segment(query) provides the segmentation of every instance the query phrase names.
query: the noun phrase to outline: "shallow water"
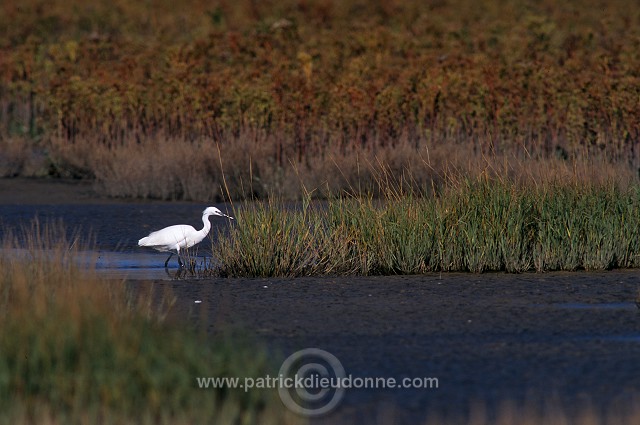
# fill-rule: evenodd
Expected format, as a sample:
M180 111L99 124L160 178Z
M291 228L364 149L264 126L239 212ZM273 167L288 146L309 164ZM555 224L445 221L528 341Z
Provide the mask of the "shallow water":
M0 205L1 230L28 225L36 216L41 223L62 219L69 230L93 235L96 250L80 253L80 263L94 262L99 272L113 279L126 279L140 288L152 281L158 286L172 289L177 298L176 313L212 332L227 326L245 328L277 353L287 355L304 348L319 347L337 356L349 374L362 377L397 377L436 376L441 380L438 390L410 389L351 389L338 409L317 423L372 423L391 408L397 423L418 423L431 412L463 415L472 403L480 400L490 408L509 398L518 402L556 397L567 407L586 397L597 408L606 409L612 402L640 392L640 310L634 305L640 286L640 271L619 271L600 273L451 274L402 277L333 277L294 279L230 279L174 280L178 265L174 256L168 274L163 267L168 254L137 246L137 240L152 231L173 224L189 224L199 228L204 205L151 203L109 204ZM210 254L210 240L206 240L198 248L198 257L203 258ZM213 228L225 229L228 220L211 218Z
M175 276L166 274L164 263L169 255L136 245L137 241L151 232L173 224L188 224L200 229L203 224L201 218L202 212L206 206L195 204L180 204L158 203L149 204L131 203L110 204L0 205L0 234L10 229L17 229L30 226L35 219L41 224L62 221L70 236L76 234L88 242L95 249L91 252L83 254L79 260L84 263L95 260L95 264L98 271L112 278L145 279L169 279ZM209 237L194 248L193 255L200 257L200 262L211 255L211 249L216 227L221 229L230 224L226 219L211 217L212 229ZM177 259L174 255L169 264L171 272L177 270ZM215 205L224 211L229 209L224 205Z
M141 253L133 252L123 252L99 251L97 252L84 252L79 260L85 264L91 264L99 274L109 279L128 280L172 280L176 279L178 271L177 256L173 255L166 270L164 266L164 262L167 258L168 254L156 252ZM196 258L199 264L209 259L206 257ZM184 275L187 275L186 270Z
M151 232L173 224L189 224L197 228L202 228L202 212L207 205L159 203L144 204L140 203L119 203L113 204L7 205L0 205L0 232L5 228L16 228L29 225L36 218L41 224L62 220L71 235L74 231L94 239L97 250L120 252L145 252L137 246L137 241ZM213 227L228 225L227 220L213 216L210 220ZM224 205L213 204L223 211L230 209Z

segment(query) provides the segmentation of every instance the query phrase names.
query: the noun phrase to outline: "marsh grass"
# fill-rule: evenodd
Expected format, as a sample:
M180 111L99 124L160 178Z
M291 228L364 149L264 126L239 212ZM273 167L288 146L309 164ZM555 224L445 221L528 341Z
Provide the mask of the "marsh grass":
M106 281L98 275L93 267L78 268L77 256L83 245L77 237L69 238L61 225L35 223L32 227L5 233L0 260L0 405L2 423L261 423L293 423L274 393L258 390L246 393L239 389L198 389L196 381L197 376L263 376L270 365L266 355L249 338L223 333L215 338L199 332L190 325L168 320L170 310L175 300L172 294L154 290L138 291L122 282Z
M364 195L333 198L325 203L305 202L300 209L286 208L276 201L252 204L235 210L238 222L218 238L212 249L222 273L229 276L290 276L342 274L413 274L444 271L464 271L475 272L498 271L514 272L568 270L602 270L637 267L640 262L640 190L636 185L622 188L614 184L583 186L561 183L531 186L490 178L473 179L453 179L440 191L430 196L419 196L395 182L382 184L383 200Z
M604 163L597 171L617 172L637 181L640 133L639 54L640 13L636 2L583 0L562 4L513 0L425 2L301 1L295 0L267 1L243 0L213 3L200 0L150 3L98 0L51 0L44 9L40 0L7 0L0 5L0 161L0 176L57 176L94 179L102 192L110 196L205 200L220 195L215 145L219 143L229 168L224 171L256 191L233 194L237 197L268 196L272 191L292 200L304 192L292 181L294 163L307 188L328 185L332 194L346 187L333 164L364 185L374 183L365 169L356 174L357 164L380 158L397 172L408 166L423 180L437 180L437 174L422 164L425 157L439 173L443 163L471 173L482 159L524 161L526 170L540 162L579 164L596 159Z

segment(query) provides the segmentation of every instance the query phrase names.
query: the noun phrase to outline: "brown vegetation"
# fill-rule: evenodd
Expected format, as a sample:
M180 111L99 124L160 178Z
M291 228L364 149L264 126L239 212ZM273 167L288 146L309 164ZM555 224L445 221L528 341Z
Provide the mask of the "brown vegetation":
M555 169L588 169L595 162L619 179L636 178L640 129L640 7L621 1L575 0L561 4L520 0L477 2L466 0L432 1L233 1L142 2L93 0L87 1L5 1L0 8L0 168L2 175L59 175L94 179L107 195L205 200L220 196L221 160L235 196L277 194L296 197L301 185L336 190L370 182L371 164L383 163L398 173L409 168L419 184L429 184L450 168L478 175L488 167L516 173L534 167L548 178Z

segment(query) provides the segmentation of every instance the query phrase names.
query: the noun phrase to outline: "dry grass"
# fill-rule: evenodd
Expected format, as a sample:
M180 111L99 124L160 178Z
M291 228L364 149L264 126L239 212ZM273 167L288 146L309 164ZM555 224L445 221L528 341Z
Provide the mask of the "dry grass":
M484 176L518 182L523 185L537 186L558 182L589 186L599 186L610 183L626 186L637 181L636 173L632 169L599 157L583 157L568 161L557 158L529 158L506 153L483 156L476 155L469 145L448 146L427 144L417 149L408 145L385 148L375 151L354 151L342 154L327 150L324 157L302 163L290 162L281 166L273 163L273 144L251 141L247 138L240 138L223 145L204 140L196 141L186 144L176 140L161 138L143 145L134 144L117 148L93 147L89 145L62 147L58 151L61 175L68 177L86 177L82 170L92 170L97 191L113 197L131 197L176 200L181 199L207 201L231 198L238 201L268 198L274 196L283 199L298 199L308 193L315 198L328 198L338 193L379 193L379 175L392 175L397 179L402 179L417 193L430 193L436 188L440 188L453 176L463 175L470 179L477 179ZM227 181L228 194L223 183L223 174Z

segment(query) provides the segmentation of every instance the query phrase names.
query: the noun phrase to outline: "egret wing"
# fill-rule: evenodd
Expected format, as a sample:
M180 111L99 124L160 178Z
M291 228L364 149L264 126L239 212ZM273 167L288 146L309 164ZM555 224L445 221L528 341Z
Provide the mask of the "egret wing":
M151 233L146 237L139 240L139 246L147 246L162 250L170 250L180 248L185 246L190 233L194 232L193 227L188 225L173 225Z

